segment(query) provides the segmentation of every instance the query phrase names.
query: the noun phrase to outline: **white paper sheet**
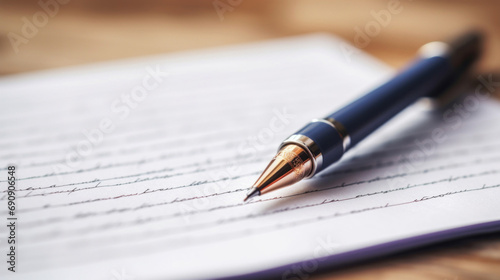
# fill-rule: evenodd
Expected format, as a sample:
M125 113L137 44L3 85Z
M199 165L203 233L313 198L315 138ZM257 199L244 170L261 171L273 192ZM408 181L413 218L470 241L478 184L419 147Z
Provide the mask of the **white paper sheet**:
M16 273L8 272L6 262L2 261L1 278L46 279L162 279L208 278L246 273L431 232L500 219L500 141L500 106L491 100L468 100L468 111L430 112L421 104L413 105L345 156L343 160L314 178L247 203L242 202L246 192L272 157L280 141L313 118L324 116L391 75L392 70L335 38L323 35L313 35L248 45L166 56L152 57L7 77L0 80L2 100L0 104L1 220L7 225L7 165L16 165L16 238ZM1 252L6 260L8 228L0 226Z

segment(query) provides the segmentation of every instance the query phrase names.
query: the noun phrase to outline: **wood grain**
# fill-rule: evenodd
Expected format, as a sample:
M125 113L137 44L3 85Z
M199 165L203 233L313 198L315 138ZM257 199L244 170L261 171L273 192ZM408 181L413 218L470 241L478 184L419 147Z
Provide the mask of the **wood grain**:
M36 1L16 1L0 0L0 75L4 75L146 55L182 51L249 42L312 32L325 32L335 34L355 44L356 28L365 28L374 18L373 14L387 9L389 1L329 1L325 0L313 1L286 0L272 1L261 0L243 1L224 14L223 20L218 16L212 1L196 0L187 1L179 0L162 1L158 0L133 1L129 0L85 1L73 0L59 7L59 11L25 44L20 44L17 54L9 40L9 33L22 34L23 18L31 19L41 8ZM395 67L400 67L410 60L420 45L428 41L445 38L466 29L479 28L488 35L485 54L479 68L482 73L496 73L500 68L500 1L418 1L400 0L402 12L391 15L390 21L378 31L362 49ZM500 279L500 233L463 239L351 266L321 275L314 275L308 279L429 279L452 280L475 279Z

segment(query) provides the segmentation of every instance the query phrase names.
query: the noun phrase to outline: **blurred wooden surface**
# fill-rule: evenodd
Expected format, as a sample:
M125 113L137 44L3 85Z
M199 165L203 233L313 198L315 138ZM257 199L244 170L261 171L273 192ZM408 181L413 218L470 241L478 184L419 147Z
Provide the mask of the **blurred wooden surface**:
M32 21L33 15L42 10L35 0L12 1L0 0L0 75L144 55L187 50L241 43L312 32L330 32L354 44L355 28L362 28L375 19L371 13L386 9L391 0L335 1L322 1L256 0L249 1L230 0L241 3L223 14L222 21L214 7L211 0L147 0L138 2L129 0L110 0L106 1L90 0L63 0L70 2L60 6L55 16L50 18L26 44L20 44L17 54L9 40L9 32L22 35L23 17ZM443 39L469 28L480 28L488 34L487 49L480 68L486 71L496 70L500 61L500 41L500 18L498 14L500 3L493 1L420 1L400 0L401 12L392 15L388 25L383 26L378 34L372 37L363 50L396 67L403 65L413 55L420 45L433 40Z
M212 1L196 0L156 0L134 1L130 0L86 1L73 0L59 7L59 11L24 44L19 45L17 54L9 40L9 33L22 34L23 17L30 19L42 9L35 0L23 1L0 0L0 75L4 75L130 57L195 49L255 41L319 31L333 33L354 44L355 28L361 28L374 19L371 13L386 9L390 0L336 1L260 0L242 1L221 17L217 14ZM433 40L446 38L465 29L479 28L488 34L485 55L480 66L481 72L491 72L500 70L500 1L419 1L401 0L402 11L398 14L393 14L389 22L362 49L394 67L402 66L410 59L421 44ZM474 279L500 279L500 233L464 239L364 263L308 278L313 279L432 279L451 280Z

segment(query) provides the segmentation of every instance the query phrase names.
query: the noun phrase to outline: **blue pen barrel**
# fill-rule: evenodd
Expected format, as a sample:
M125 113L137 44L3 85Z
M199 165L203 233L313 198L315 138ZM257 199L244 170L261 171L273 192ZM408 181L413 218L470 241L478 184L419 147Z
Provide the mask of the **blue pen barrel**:
M416 62L389 81L327 117L342 123L351 139L351 147L355 145L398 113L414 102L418 99L434 92L435 89L440 87L452 71L452 67L449 59L437 56L423 59Z
M322 120L314 121L295 133L309 137L318 147L322 156L322 161L318 164L314 173L317 173L340 159L346 150L355 145L402 110L420 98L436 91L451 74L453 68L448 58L437 56L418 60L408 68L404 70L389 81ZM326 119L332 119L336 121L337 125L328 121Z
M415 61L389 81L337 111L322 119L314 120L289 138L283 144L292 143L296 144L307 150L314 163L310 177L341 158L344 153L401 111L421 97L438 97L448 88L462 78L481 54L482 36L480 32L470 32L449 44L434 42L423 46L420 51L421 57Z

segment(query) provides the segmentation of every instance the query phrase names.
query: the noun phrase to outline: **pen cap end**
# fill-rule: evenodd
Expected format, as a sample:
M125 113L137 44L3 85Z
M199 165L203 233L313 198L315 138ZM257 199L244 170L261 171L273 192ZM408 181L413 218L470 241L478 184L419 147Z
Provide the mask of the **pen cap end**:
M484 34L477 30L472 30L467 32L453 40L452 39L449 43L452 59L458 66L464 63L464 60L475 60L479 58L482 53L483 46L484 40Z

